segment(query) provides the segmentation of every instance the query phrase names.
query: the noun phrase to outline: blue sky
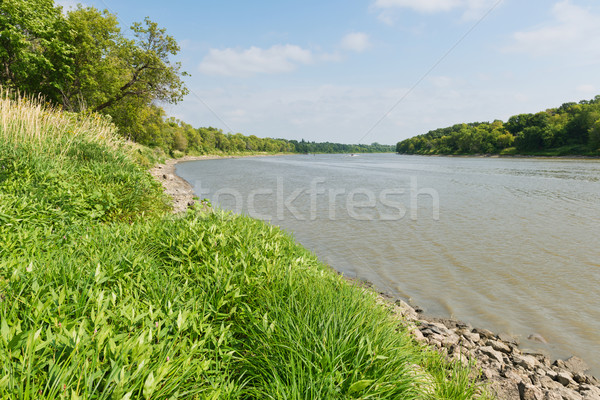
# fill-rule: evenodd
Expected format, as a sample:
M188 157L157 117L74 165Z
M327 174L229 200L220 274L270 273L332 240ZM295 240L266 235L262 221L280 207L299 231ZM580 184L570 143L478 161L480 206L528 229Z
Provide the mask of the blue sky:
M600 3L596 0L441 0L250 1L132 0L86 0L83 4L116 13L123 28L148 16L175 37L182 47L177 59L191 75L186 81L191 93L178 105L164 105L166 112L195 126L214 126L229 132L269 137L350 143L395 143L400 140L438 128L462 122L505 120L516 113L535 112L567 102L593 98L600 93ZM77 1L61 0L57 4L70 6Z

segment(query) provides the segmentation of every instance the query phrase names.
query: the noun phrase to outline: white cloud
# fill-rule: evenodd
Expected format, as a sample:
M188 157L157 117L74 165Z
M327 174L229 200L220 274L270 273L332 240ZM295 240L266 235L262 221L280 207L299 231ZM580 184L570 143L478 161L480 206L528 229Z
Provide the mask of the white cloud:
M577 85L576 90L579 92L587 94L593 94L597 93L597 91L595 85L589 84L588 84Z
M200 72L210 75L239 76L249 76L257 74L271 74L289 72L293 70L300 64L309 64L313 62L314 57L311 51L307 50L295 45L286 44L288 45L276 45L266 49L259 48L254 46L244 50L228 48L222 50L218 49L210 49L208 55L206 55L200 64L199 68Z
M475 19L479 18L494 5L497 4L497 0L375 0L374 7L382 10L379 18L387 24L391 24L393 20L390 10L397 8L408 8L420 13L429 13L446 12L454 10L463 10L463 19Z
M591 11L573 4L569 0L565 0L555 4L552 9L553 20L538 28L527 31L518 32L513 35L513 43L505 49L506 51L524 53L535 55L562 55L576 53L584 54L589 60L589 57L600 56L600 41L596 40L600 35L600 15L594 14Z
M433 86L437 88L448 88L453 86L456 82L456 80L450 77L446 76L432 76L428 78L428 80L432 85Z
M381 8L409 8L419 12L431 13L432 12L448 11L459 6L464 2L460 0L376 0L375 6Z
M341 45L343 49L358 52L362 52L371 46L370 45L369 37L366 33L356 32L345 35L342 40Z

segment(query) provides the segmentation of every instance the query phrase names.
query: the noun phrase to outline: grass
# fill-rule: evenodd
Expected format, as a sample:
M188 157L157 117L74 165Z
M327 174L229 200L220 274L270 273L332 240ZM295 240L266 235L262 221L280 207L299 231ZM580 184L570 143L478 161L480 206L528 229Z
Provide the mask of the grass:
M0 399L326 399L467 399L478 397L483 391L468 378L470 371L415 343L398 321L368 293L345 282L280 229L246 217L217 212L209 213L192 210L180 217L169 216L161 189L134 160L150 157L149 152L116 139L110 125L94 116L82 117L47 109L33 99L8 99L6 92L2 99L2 127L0 137Z

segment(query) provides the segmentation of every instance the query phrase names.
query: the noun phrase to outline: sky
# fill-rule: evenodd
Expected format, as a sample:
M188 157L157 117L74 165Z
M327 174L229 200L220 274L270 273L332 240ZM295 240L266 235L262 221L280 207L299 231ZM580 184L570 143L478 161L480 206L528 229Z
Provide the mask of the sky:
M117 15L123 30L148 16L178 41L182 49L175 58L191 76L184 78L190 94L179 104L162 104L167 113L196 127L213 126L232 133L298 140L390 144L431 130L465 122L506 120L514 114L538 112L567 102L593 98L600 93L600 2L593 0L310 0L297 1L198 0L86 0L81 4L107 10ZM60 0L56 4L71 7L78 1Z

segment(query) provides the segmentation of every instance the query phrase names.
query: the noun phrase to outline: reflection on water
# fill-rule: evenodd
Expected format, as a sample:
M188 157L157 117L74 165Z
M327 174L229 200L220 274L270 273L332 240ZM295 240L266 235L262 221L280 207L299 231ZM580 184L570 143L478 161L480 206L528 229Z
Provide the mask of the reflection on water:
M544 351L554 358L578 354L593 367L594 374L600 375L600 210L600 162L593 160L465 158L424 157L381 154L347 157L342 155L290 156L198 161L178 164L177 173L194 185L197 195L217 201L220 206L268 220L290 231L299 241L338 271L372 281L381 289L408 299L431 315L452 316L472 324L519 337L523 348ZM526 340L534 332L548 339L547 345Z

